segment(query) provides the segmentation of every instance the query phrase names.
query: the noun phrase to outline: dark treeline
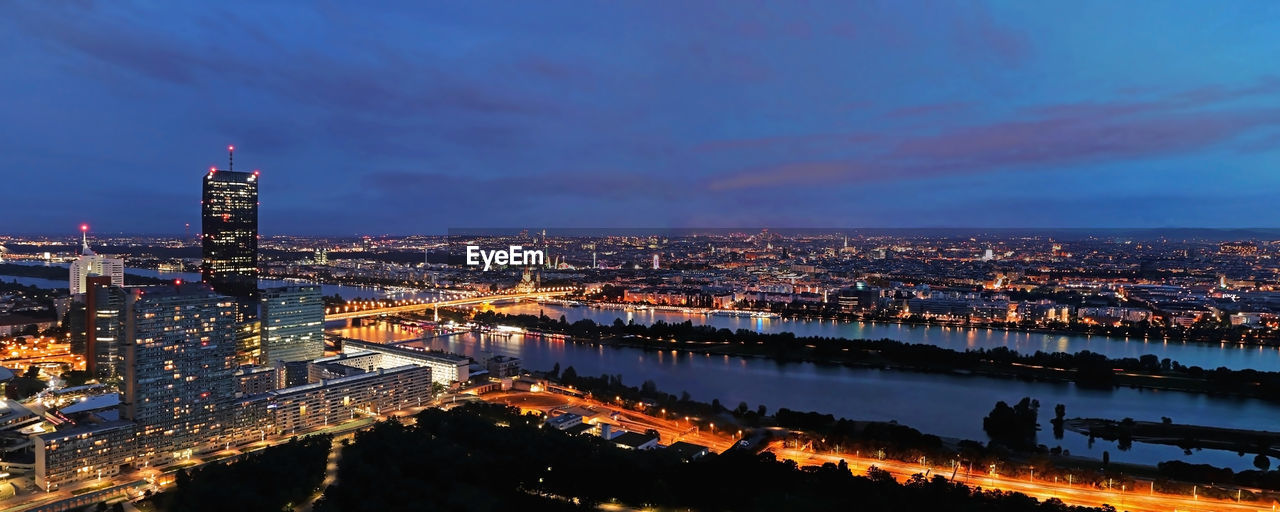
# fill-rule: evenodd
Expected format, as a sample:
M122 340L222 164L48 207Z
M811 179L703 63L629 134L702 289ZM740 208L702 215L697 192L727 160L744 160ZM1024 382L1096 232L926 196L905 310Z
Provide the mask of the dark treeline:
M1228 468L1221 468L1205 464L1194 464L1181 461L1166 461L1158 464L1159 472L1165 477L1186 482L1207 482L1230 483L1241 486L1265 489L1280 489L1280 471L1268 471L1264 468L1236 472ZM1231 499L1236 497L1231 492L1222 492L1219 497Z
M315 435L266 448L259 452L249 454L238 460L227 464L208 464L192 470L179 472L176 478L176 491L153 497L159 510L182 512L276 512L290 510L318 491L326 471L326 464L332 441L332 436Z
M940 475L930 479L919 476L900 484L884 471L872 470L868 476L854 476L845 464L800 468L793 462L777 461L772 454L709 455L688 463L666 450L641 451L623 450L595 436L575 436L553 429L540 428L538 416L520 416L517 409L491 404L471 404L449 411L430 409L419 414L413 426L386 421L356 435L355 442L344 449L336 483L328 488L315 509L319 512L442 510L490 511L503 510L591 510L603 503L703 510L830 510L1077 511L1100 510L1067 506L1056 500L1041 502L1021 494L980 490L952 483Z
M876 340L821 337L798 337L791 333L760 333L745 329L731 330L687 322L677 323L656 322L651 325L625 323L617 318L612 325L598 324L587 318L570 323L562 316L557 320L542 316L481 312L474 316L477 323L515 325L538 331L562 333L588 340L612 339L646 348L683 350L769 357L779 360L803 360L821 363L891 366L926 371L949 371L964 370L994 375L1016 376L1048 380L1070 380L1084 386L1104 388L1126 384L1201 392L1236 394L1280 401L1280 372L1267 372L1250 369L1232 370L1224 367L1208 370L1195 366L1188 367L1167 358L1162 360L1150 354L1135 358L1112 359L1094 352L1021 354L1004 347L958 351L931 345L906 343L887 339Z

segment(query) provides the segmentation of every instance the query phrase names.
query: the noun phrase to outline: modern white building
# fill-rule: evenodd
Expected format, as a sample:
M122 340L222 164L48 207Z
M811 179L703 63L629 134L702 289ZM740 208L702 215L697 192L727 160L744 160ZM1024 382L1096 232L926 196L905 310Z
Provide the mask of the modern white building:
M109 276L112 286L120 287L124 286L124 264L122 259L105 257L95 254L87 243L87 234L82 239L82 254L70 264L69 290L72 295L83 294L87 289L87 278L91 276Z
M362 369L372 371L378 368L395 368L408 364L430 367L432 381L446 385L456 382L465 382L470 378L469 368L470 362L467 357L451 353L428 351L351 339L344 339L342 345L343 354L349 354L354 359L357 355L364 365ZM380 354L379 358L370 358L369 352ZM343 364L354 365L351 361Z

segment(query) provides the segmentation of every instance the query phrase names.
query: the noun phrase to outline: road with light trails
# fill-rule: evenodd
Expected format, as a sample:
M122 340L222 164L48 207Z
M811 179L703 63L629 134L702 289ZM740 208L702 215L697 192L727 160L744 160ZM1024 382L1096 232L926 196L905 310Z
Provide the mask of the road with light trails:
M1065 482L1042 481L983 474L966 478L963 469L956 474L956 481L970 486L1019 492L1042 500L1056 498L1068 504L1096 507L1108 504L1121 511L1138 512L1272 512L1279 510L1274 503L1226 501L1132 490L1123 491L1102 489L1081 485L1070 485ZM736 440L736 431L710 433L703 431L690 431L689 423L675 419L664 419L599 401L543 392L505 391L480 396L485 400L543 412L568 406L582 406L617 414L617 419L608 420L630 430L644 431L652 428L659 432L662 445L680 440L707 446L718 452L728 449ZM782 459L794 460L801 465L820 465L845 460L856 474L862 474L872 465L887 471L900 481L918 473L952 475L950 466L927 468L918 464L893 460L880 460L851 453L843 454L818 453L783 448L779 442L773 442L766 449Z
M972 486L1018 492L1042 499L1057 498L1069 504L1095 507L1108 504L1121 511L1140 512L1268 512L1274 511L1273 504L1256 502L1236 502L1148 492L1144 490L1132 491L1109 490L1080 485L1068 485L1064 482L1040 481L989 475L985 473L967 478L963 469L956 474L956 481ZM817 465L845 460L856 473L861 473L873 465L889 472L901 481L913 475L931 470L929 477L938 474L951 477L951 466L927 468L918 464L892 460L880 460L848 454L836 455L781 448L772 444L768 449L780 457L794 460L801 465Z
M605 422L617 424L628 430L642 432L652 429L658 431L661 444L669 444L679 441L683 441L706 446L718 452L726 450L736 442L736 438L722 434L713 435L695 427L679 418L669 419L660 418L598 401L551 393L533 393L518 391L506 391L486 394L479 397L486 401L506 404L526 410L534 410L544 413L560 408L574 406L586 407L602 411L602 416L608 417L615 414L617 418L609 418Z

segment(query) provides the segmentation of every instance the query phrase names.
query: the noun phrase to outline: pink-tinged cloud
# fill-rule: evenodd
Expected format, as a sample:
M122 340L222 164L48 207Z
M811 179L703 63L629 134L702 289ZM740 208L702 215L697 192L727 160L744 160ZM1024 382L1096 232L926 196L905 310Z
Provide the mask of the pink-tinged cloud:
M783 164L750 169L709 180L706 187L712 190L724 190L779 186L819 186L839 183L880 181L981 173L1014 169L1029 171L1052 169L1081 164L1178 155L1202 149L1231 140L1261 128L1280 127L1280 109L1176 112L1142 116L1117 116L1116 111L1140 111L1144 109L1119 109L1084 107L1072 115L1042 119L1011 121L961 128L933 135L904 138L869 158Z
M854 176L865 174L868 169L852 162L830 161L828 162L798 162L760 168L746 171L727 177L710 180L705 187L711 190L718 191L794 185L809 185L817 183L843 182Z
M902 118L925 117L961 112L968 110L974 105L968 102L949 102L943 103L919 105L897 108L886 113L885 116L891 118Z
M846 150L874 142L883 140L885 136L873 133L846 133L838 134L787 135L749 138L713 140L695 145L694 149L701 152L782 150L787 151L828 149L835 150Z
M1016 165L1041 166L1178 154L1219 143L1259 127L1280 124L1280 109L1175 114L1124 120L1065 118L1001 123L906 140L891 151L889 158L969 170L994 170Z
M1027 33L1000 25L983 9L976 8L963 15L954 16L955 48L967 58L976 55L990 55L1006 66L1014 67L1022 65L1034 52Z

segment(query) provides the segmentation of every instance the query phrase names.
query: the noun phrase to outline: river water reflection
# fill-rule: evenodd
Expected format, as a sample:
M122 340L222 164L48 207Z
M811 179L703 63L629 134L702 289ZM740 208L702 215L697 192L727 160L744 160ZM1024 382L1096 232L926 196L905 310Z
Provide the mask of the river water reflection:
M998 400L1013 402L1027 395L1042 402L1040 444L1063 447L1073 454L1099 457L1107 449L1113 461L1151 464L1174 459L1245 469L1251 467L1253 458L1216 450L1196 451L1188 457L1176 447L1134 443L1132 450L1120 452L1113 443L1099 441L1090 448L1086 437L1068 432L1063 440L1054 440L1048 424L1055 403L1065 404L1068 417L1130 418L1155 421L1166 415L1178 422L1264 430L1274 429L1274 418L1280 417L1280 406L1259 400L1212 397L1183 393L1128 389L1105 391L1078 388L1074 385L850 368L803 363L780 364L772 360L591 346L523 335L482 335L469 333L411 342L407 344L469 355L479 361L493 354L520 357L527 368L548 369L558 362L563 369L571 365L581 375L621 374L625 384L635 386L652 379L660 389L677 394L687 390L695 400L719 399L729 409L744 401L752 408L764 403L771 411L780 407L818 411L846 418L898 422L937 435L986 441L980 420ZM334 330L340 334L377 341L412 340L420 334L386 324Z
M605 309L586 307L570 307L551 304L522 303L497 307L496 311L511 314L545 314L554 319L563 315L570 322L585 318L600 323L611 323L616 319L649 325L658 320L674 323L688 321L732 330L745 329L767 333L790 332L800 336L811 336L876 339L887 338L905 342L928 344L957 350L1004 347L1023 353L1046 352L1076 352L1087 350L1114 358L1133 357L1149 354L1171 359L1189 366L1280 371L1280 348L1176 341L1133 339L1054 333L1035 333L1008 331L997 329L909 325L881 322L877 323L735 317L650 310L632 312L621 309Z

